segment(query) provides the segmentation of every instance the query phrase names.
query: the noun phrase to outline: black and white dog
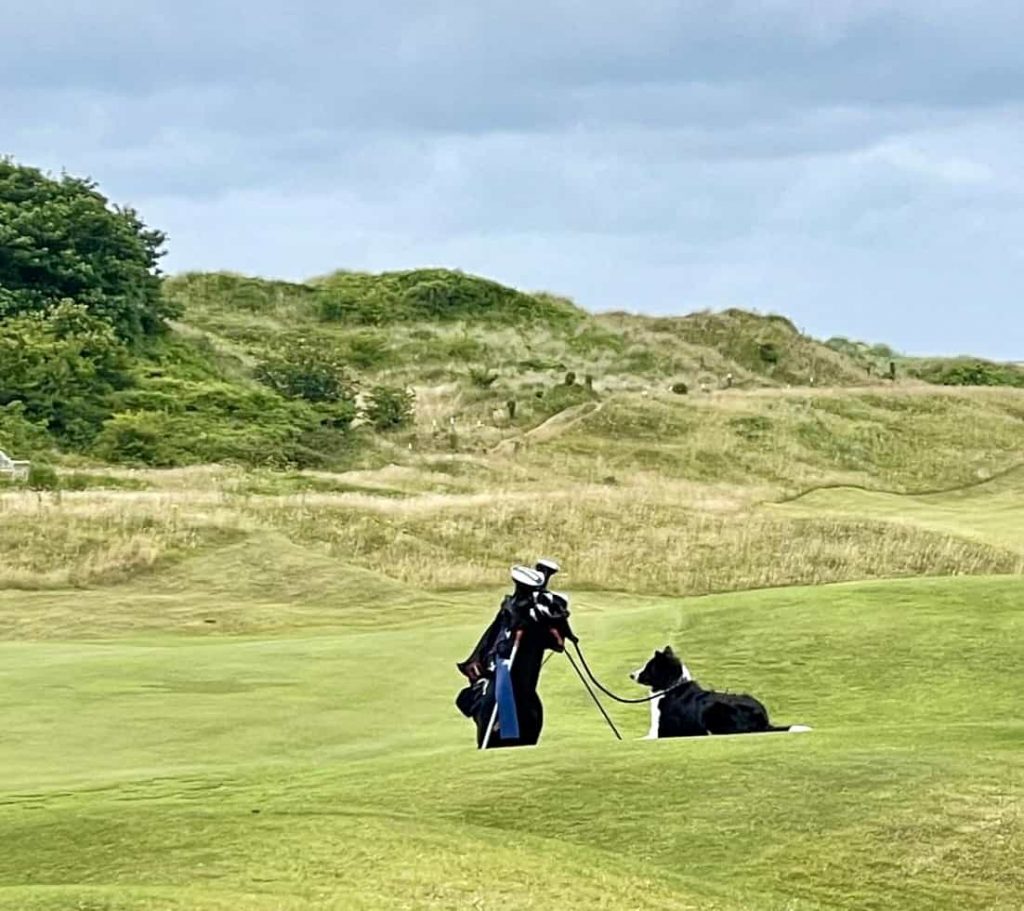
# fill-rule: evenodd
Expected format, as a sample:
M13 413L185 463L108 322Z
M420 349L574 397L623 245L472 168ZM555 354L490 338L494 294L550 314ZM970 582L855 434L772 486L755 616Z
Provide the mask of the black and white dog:
M663 651L656 651L646 665L630 674L631 679L662 696L651 701L651 726L646 739L695 736L775 732L803 732L812 730L807 725L775 726L770 723L767 710L756 698L745 694L721 693L704 689L695 681L686 665L667 646Z

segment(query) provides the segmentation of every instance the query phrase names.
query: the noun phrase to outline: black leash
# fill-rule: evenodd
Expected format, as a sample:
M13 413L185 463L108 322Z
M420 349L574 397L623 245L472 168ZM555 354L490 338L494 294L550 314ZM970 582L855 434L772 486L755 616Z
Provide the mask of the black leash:
M687 681L682 680L665 690L640 698L623 698L610 691L597 680L590 668L577 642L573 641L573 646L591 682L608 697L622 704L641 704L651 702L661 697Z
M588 682L582 673L569 652L565 650L564 654L583 684L585 688L618 740L622 740L621 735L610 717L591 688Z

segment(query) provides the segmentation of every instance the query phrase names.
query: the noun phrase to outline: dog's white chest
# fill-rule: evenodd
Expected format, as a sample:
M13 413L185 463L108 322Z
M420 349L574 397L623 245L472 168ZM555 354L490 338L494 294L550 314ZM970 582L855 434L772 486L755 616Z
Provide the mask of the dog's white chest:
M659 734L660 716L660 705L662 697L650 700L650 711L651 715L649 731L645 739L658 739Z

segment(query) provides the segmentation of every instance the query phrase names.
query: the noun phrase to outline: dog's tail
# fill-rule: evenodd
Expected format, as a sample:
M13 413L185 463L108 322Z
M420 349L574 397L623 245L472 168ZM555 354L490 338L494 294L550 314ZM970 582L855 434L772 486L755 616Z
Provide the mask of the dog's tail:
M770 725L768 729L771 732L778 732L801 733L813 731L813 728L807 725L801 724L793 724L795 725L781 726Z

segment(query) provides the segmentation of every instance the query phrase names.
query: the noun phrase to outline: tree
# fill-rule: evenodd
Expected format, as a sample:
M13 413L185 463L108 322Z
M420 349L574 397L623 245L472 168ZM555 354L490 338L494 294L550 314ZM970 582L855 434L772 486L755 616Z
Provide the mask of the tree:
M178 314L175 307L163 299L157 265L165 238L161 232L147 228L133 209L110 205L92 180L63 175L56 180L37 170L0 157L0 320L21 314L40 313L68 299L85 307L89 314L109 324L121 340L131 343L163 330L164 319Z
M43 426L62 442L78 445L89 442L110 412L108 394L129 384L127 351L110 325L89 313L83 305L64 301L42 312L24 314L4 320L0 334L0 409L18 403L18 412L30 422Z

